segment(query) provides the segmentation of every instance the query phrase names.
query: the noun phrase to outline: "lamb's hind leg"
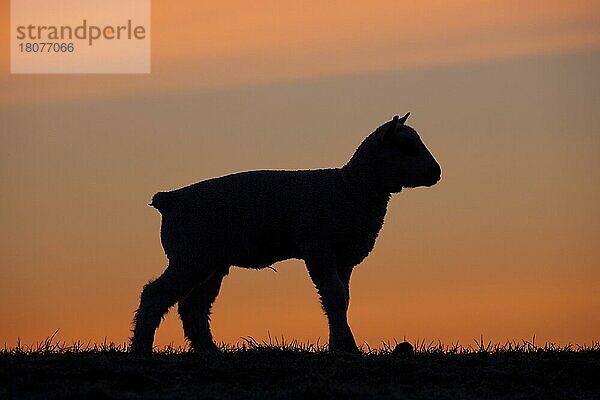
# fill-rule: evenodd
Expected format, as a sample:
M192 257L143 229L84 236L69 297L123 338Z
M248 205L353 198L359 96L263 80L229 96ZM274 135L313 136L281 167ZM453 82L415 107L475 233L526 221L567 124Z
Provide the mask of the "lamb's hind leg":
M353 335L347 321L347 302L348 300L345 287L345 283L341 280L336 268L335 259L329 256L324 256L320 257L315 257L305 261L311 278L317 289L320 296L323 308L328 318L329 326L329 347L331 351L337 351L355 353L359 352Z
M168 267L160 277L144 286L141 296L140 305L135 314L134 323L133 336L131 340L131 352L148 353L152 351L155 332L165 313L178 301L190 292L193 287L207 279L211 272L202 273L202 272L194 269L194 265L175 263L171 262Z
M214 351L218 351L218 347L214 344L210 328L210 314L212 305L216 298L219 292L223 278L227 275L228 269L217 272L209 279L204 283L195 287L188 295L179 302L178 311L182 321L185 336L191 345L191 350L199 352Z

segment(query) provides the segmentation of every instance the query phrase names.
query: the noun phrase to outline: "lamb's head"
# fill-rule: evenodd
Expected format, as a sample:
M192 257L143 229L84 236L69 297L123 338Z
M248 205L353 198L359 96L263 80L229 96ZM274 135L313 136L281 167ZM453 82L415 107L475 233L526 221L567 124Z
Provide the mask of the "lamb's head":
M364 166L368 165L370 172L374 174L374 178L385 192L392 193L400 192L403 187L413 188L423 186L429 187L437 183L441 177L441 168L431 153L423 143L415 130L404 124L411 113L407 114L400 118L396 116L390 121L381 126L367 138L359 148L348 165L356 164Z
M401 118L396 117L378 129L375 133L376 137L375 148L377 153L374 166L380 181L389 192L398 192L404 187L412 188L422 186L431 186L437 183L441 177L441 168L431 153L423 143L415 130L405 124L410 112Z

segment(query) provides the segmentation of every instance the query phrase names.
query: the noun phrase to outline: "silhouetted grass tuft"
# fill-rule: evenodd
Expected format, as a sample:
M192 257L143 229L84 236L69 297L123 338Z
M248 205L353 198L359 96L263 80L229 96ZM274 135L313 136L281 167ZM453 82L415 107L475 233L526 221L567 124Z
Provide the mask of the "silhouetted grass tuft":
M567 344L561 345L547 342L540 346L535 344L535 334L531 340L508 340L502 343L494 343L484 340L483 336L473 340L473 344L463 345L458 342L449 344L445 344L438 340L417 339L412 343L416 354L438 355L471 354L487 353L491 354L508 353L537 353L600 352L600 341L593 341L588 344ZM18 338L15 347L8 347L6 342L0 352L4 355L26 355L125 353L129 351L128 342L119 343L109 342L106 337L102 343L75 341L70 343L55 339L59 331L57 329L53 334L43 340L30 345L24 344ZM274 351L304 353L327 353L329 347L318 339L313 343L299 341L295 339L287 341L284 336L279 337L268 334L268 340L258 340L251 336L241 337L238 342L232 344L220 342L216 345L223 354L258 351ZM371 356L390 355L400 342L394 340L381 342L380 347L372 348L366 341L360 348L364 356ZM189 352L189 346L176 346L169 344L161 347L155 345L154 354L168 355L173 354L185 354Z
M507 399L577 399L600 398L600 381L595 377L600 369L600 341L582 345L536 344L535 339L493 343L481 337L466 345L419 339L412 343L415 352L393 352L399 342L395 340L384 342L375 349L363 343L361 355L329 354L326 345L318 340L312 343L269 336L266 341L244 336L235 344L219 344L220 353L197 354L188 352L188 348L169 345L158 348L150 355L129 354L127 343L113 343L106 340L100 343L78 341L71 343L58 340L56 332L51 336L30 346L19 342L13 347L0 348L0 398L50 399L55 398L98 398L125 399L145 397L158 398L248 398L252 399L305 398L406 398L467 399L484 398Z

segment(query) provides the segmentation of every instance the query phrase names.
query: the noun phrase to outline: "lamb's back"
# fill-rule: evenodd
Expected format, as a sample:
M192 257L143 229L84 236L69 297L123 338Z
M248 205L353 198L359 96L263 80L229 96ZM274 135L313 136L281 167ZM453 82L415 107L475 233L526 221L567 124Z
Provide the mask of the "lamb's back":
M333 186L335 170L331 169L322 170L300 170L296 171L280 170L263 170L243 172L210 179L168 192L176 198L179 206L191 209L197 208L204 209L225 209L229 215L244 218L252 217L256 211L261 213L257 217L268 216L272 218L281 213L295 212L310 206L307 202L318 200L324 201Z

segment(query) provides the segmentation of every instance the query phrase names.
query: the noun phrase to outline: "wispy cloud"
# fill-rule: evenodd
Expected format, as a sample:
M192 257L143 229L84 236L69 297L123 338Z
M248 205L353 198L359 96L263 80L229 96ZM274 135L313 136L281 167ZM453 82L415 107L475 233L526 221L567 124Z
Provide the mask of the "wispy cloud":
M306 3L258 1L249 6L246 2L223 2L216 4L202 2L184 1L176 6L154 2L152 29L152 74L148 76L135 75L125 76L17 76L8 74L8 49L3 52L0 75L0 105L115 95L130 93L222 88L242 85L425 67L451 63L462 63L519 56L559 53L600 48L600 5L585 1L564 2L514 1L507 2L475 1L412 3L403 4L395 1ZM3 43L8 43L8 30L4 29L0 34ZM7 11L2 18L7 19Z

